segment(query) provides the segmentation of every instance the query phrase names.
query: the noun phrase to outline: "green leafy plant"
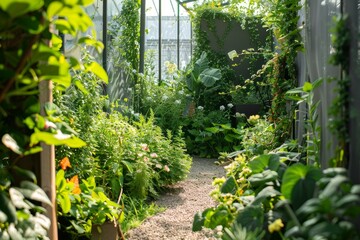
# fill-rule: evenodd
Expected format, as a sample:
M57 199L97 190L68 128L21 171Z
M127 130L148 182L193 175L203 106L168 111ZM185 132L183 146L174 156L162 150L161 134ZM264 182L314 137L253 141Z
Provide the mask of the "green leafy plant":
M216 82L221 79L222 75L220 70L216 68L209 67L209 61L207 58L207 53L203 52L198 60L197 59L193 65L190 65L186 71L185 76L186 85L190 92L192 93L193 99L196 105L199 106L199 105L204 106L205 100L203 96L204 92L213 92L220 87L215 85Z
M80 32L85 32L93 24L90 18L85 12L83 8L93 2L89 0L77 2L57 1L5 0L0 2L0 73L1 77L0 98L0 115L2 143L0 150L1 161L0 169L5 179L1 184L1 197L4 202L1 206L1 239L24 239L47 238L47 230L50 225L49 220L43 215L44 211L40 206L38 202L49 203L45 193L36 185L35 177L28 170L20 169L17 165L23 160L30 162L37 158L35 154L41 151L40 143L52 145L66 145L70 147L80 147L86 144L78 138L76 132L67 125L55 105L39 103L39 93L45 93L44 85L50 86L47 81L51 80L54 84L54 89L63 90L69 86L72 78L69 69L73 67L81 68L85 72L92 72L107 81L107 75L100 65L93 61L83 64L73 57L67 58L59 51L62 45L61 38L53 32L75 36ZM100 50L104 45L90 37L79 38L79 43L93 46L96 50ZM17 174L27 175L27 179L19 179Z
M314 102L314 93L315 89L319 87L323 80L319 79L312 83L306 81L303 86L288 91L285 96L291 100L297 101L298 106L299 105L304 102L306 105L305 119L306 124L305 127L306 133L303 135L306 140L306 144L305 148L307 152L306 153L307 160L306 161L308 165L313 165L320 166L320 139L321 129L318 123L318 113L317 109L320 102Z
M94 177L90 177L79 184L79 180L77 175L73 176L70 180L66 180L64 170L60 169L57 173L56 178L57 195L58 213L58 217L60 225L60 236L63 238L77 239L83 237L90 239L91 235L91 232L96 225L100 225L111 220L116 225L123 220L123 213L121 210L121 206L111 200L103 193L103 189L96 186Z
M292 217L285 232L285 236L289 239L353 239L359 239L359 233L352 221L360 214L360 196L359 185L352 185L347 176L347 171L342 168L328 168L315 178L319 180L314 183L305 182L316 176L309 171L306 178L300 178L298 183L294 186L298 188L292 190L293 197L300 194L299 187L304 191L304 187L314 186L312 190L307 187L308 192L306 201L293 212L296 214L291 214ZM287 171L296 172L291 167ZM284 176L285 179L287 173Z
M51 222L44 214L46 210L42 207L34 203L39 202L44 204L51 205L50 201L46 194L37 184L35 175L31 171L14 166L7 168L1 165L0 172L2 178L0 182L0 239L46 239L47 232L50 227ZM15 176L21 176L22 180L18 185L14 185L12 177Z

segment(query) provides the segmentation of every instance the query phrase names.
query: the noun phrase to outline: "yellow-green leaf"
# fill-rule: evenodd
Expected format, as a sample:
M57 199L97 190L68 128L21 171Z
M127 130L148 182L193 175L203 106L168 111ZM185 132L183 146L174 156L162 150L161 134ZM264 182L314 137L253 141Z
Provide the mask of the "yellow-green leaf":
M86 70L87 72L91 72L93 73L101 79L106 83L108 83L108 76L106 72L101 65L96 62L89 63L91 64L86 65Z

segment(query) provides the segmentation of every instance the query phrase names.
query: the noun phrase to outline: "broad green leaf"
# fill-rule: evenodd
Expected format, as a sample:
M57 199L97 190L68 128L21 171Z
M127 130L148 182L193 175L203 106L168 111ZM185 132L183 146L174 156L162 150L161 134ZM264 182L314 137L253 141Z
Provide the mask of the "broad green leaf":
M70 220L70 222L79 234L82 234L86 232L86 231L83 227L73 220Z
M0 8L2 9L9 14L11 18L15 18L19 16L23 15L29 12L38 10L39 9L44 5L44 1L42 0L1 0L0 3Z
M209 61L208 61L206 52L202 52L202 53L199 59L195 62L192 73L195 79L198 79L200 75L203 71L209 67Z
M0 211L2 211L7 217L7 222L10 223L15 222L17 218L16 215L16 209L8 197L7 197L5 192L0 190Z
M29 205L25 203L24 199L25 199L22 193L16 189L14 188L10 188L9 190L9 194L12 202L16 208L21 209L28 209L29 207Z
M59 14L64 7L64 4L62 2L58 1L52 1L48 7L47 10L47 15L49 19L51 19L55 16Z
M65 34L72 34L70 35L75 36L77 32L76 31L73 27L67 20L63 19L56 19L55 21L54 19L54 24L56 28L56 29Z
M308 92L312 91L313 87L311 83L309 82L305 82L302 88L302 89L304 92Z
M256 187L263 185L268 182L274 181L278 179L278 175L277 172L270 170L266 170L260 173L254 174L253 175L248 178L250 179L248 179L251 185L251 186Z
M311 166L307 166L300 164L295 164L287 168L283 176L282 182L281 191L285 198L290 200L294 204L296 208L303 204L305 201L313 196L315 187L317 181L321 178L322 174L320 169Z
M36 223L43 227L44 229L43 228L44 232L43 235L47 235L46 230L50 229L51 223L50 219L45 216L45 215L37 213L34 219L35 223Z
M201 72L201 73L199 76L200 80L205 87L212 87L216 82L217 81L222 77L221 71L218 69L212 68L208 68Z
M21 233L19 233L19 232L16 228L14 223L10 223L10 224L7 230L12 240L20 240L24 239Z
M46 204L51 205L51 203L48 197L44 191L44 190L35 184L29 181L22 181L20 184L20 188L15 188L19 191L27 198L31 199L32 200L38 201Z
M45 110L47 115L52 116L56 114L57 114L61 113L61 109L54 103L50 102L46 102L48 103L45 103Z
M86 95L90 94L89 93L85 87L79 79L75 79L73 82L76 87L83 93Z
M104 48L104 46L102 42L97 40L92 37L83 37L78 40L79 45L80 44L83 43L89 46L95 47L94 48L98 51L96 52L101 53Z
M228 225L229 221L230 223L229 218L231 218L231 217L228 211L224 209L220 210L216 209L214 213L214 214L211 215L211 219L208 226L206 226L212 229L213 229L217 226L221 225L224 226Z
M18 154L22 154L22 150L18 144L17 143L15 139L13 138L8 134L4 134L2 138L2 143L8 148L14 152Z
M41 146L34 146L36 147L31 147L31 148L25 151L24 151L23 155L25 156L30 155L41 152L43 150Z
M208 127L210 128L205 128L205 130L214 134L219 132L219 128L217 127Z
M276 154L263 154L265 155L261 155L255 158L249 162L249 167L252 171L254 173L260 173L267 169L274 170L272 171L277 171L280 165L280 157Z
M208 215L212 215L214 211L213 208L208 208L202 212L197 212L194 216L193 224L192 227L192 231L201 231L203 226L204 226L206 217Z
M256 196L254 200L254 201L250 204L255 205L263 203L263 201L270 197L280 196L282 194L279 191L275 190L273 186L267 186L259 192Z
M5 223L7 220L7 215L3 212L0 210L0 223ZM3 239L1 238L2 236L0 232L0 234L0 239Z
M12 168L16 173L17 174L20 176L31 180L35 183L37 183L36 175L31 171L26 169L21 168L17 166L13 166Z
M234 138L232 137L230 136L232 135L225 135L224 140L228 142L234 142Z
M36 132L31 135L30 137L30 141L31 145L35 145L39 143L39 142L43 142L49 145L57 145L55 146L62 145L66 145L72 148L78 148L82 147L86 145L86 143L77 137L66 134L64 134L60 131L57 132L57 134L52 134L54 133L36 131Z
M344 184L349 183L349 179L347 177L340 175L336 175L338 176L333 177L319 196L319 198L325 198L330 197L337 193L341 188L341 185Z
M234 193L236 192L236 188L237 186L235 178L233 176L229 176L231 177L228 177L224 184L222 185L220 190L222 194L223 193Z
M65 213L65 214L69 212L71 208L71 202L69 194L66 193L64 194L57 195L57 200L60 205L61 208L63 213Z
M246 207L241 211L240 211L235 221L249 230L254 230L262 226L263 226L264 218L264 214L263 210L261 206L256 206L250 205Z
M91 64L86 65L86 70L87 72L91 72L93 73L101 79L106 83L108 83L108 76L106 72L101 65L96 62L89 63Z

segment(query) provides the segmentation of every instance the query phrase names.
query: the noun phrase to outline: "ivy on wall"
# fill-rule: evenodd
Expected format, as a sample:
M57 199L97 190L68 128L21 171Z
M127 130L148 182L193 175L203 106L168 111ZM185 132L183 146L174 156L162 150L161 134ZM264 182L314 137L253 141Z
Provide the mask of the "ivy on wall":
M221 69L223 78L219 82L219 90L216 96L203 96L208 101L208 106L212 106L215 108L225 102L231 102L239 98L239 92L243 91L245 96L246 90L238 87L247 85L245 81L250 81L243 76L236 73L233 67L237 64L241 64L245 62L249 65L248 69L249 73L252 77L251 82L254 83L249 91L255 96L263 95L266 100L266 94L261 94L260 90L261 86L258 82L263 82L261 77L256 74L258 69L256 65L265 55L254 50L271 48L272 39L267 39L265 42L260 38L259 27L263 25L260 17L251 16L247 16L243 13L232 8L228 9L216 4L204 4L195 8L192 18L194 33L194 39L196 44L194 50L194 59L198 59L204 51L206 52L211 66ZM234 64L229 63L229 57L224 45L231 32L234 31L234 26L239 26L244 30L248 31L250 38L250 42L254 49L248 51L241 56L241 61ZM216 32L219 30L217 26L219 22L223 22L225 27L222 33ZM213 38L216 46L211 46L209 38ZM242 96L240 103L249 103ZM259 102L259 97L252 97ZM263 105L269 105L264 100Z

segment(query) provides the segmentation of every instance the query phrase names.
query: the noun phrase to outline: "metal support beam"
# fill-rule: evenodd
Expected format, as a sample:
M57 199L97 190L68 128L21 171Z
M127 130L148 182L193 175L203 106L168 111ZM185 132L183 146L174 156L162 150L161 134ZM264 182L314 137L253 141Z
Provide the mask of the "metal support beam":
M181 4L177 3L177 65L179 69L180 63L180 5Z
M103 29L102 38L104 46L104 49L102 55L102 64L104 69L107 70L107 0L103 0L103 17L102 15L103 21Z
M162 76L161 71L162 55L161 57L162 40L161 36L162 34L162 25L161 27L162 11L161 0L159 0L159 14L158 19L159 23L158 24L159 28L158 35L158 44L159 42L158 49L158 70L159 68L158 77L159 77L158 81L159 85L161 84L162 80L161 81Z

